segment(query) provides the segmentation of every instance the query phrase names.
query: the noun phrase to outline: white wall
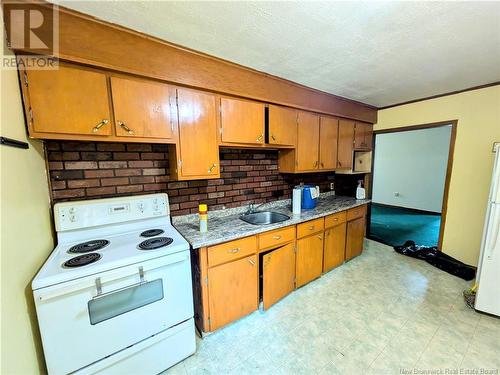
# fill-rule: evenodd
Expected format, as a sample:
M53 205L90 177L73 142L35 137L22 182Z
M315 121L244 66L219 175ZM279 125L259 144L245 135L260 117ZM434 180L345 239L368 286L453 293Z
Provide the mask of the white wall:
M29 150L4 146L0 146L0 213L1 309L1 360L0 373L26 375L45 373L42 350L30 282L53 248L51 210L42 141L28 139L23 114L21 96L16 71L0 69L0 102L1 116L0 135L29 143ZM3 36L0 31L1 47L3 51Z
M445 181L451 132L451 125L441 127L376 135L374 165L373 202L378 203L436 212L441 212ZM397 191L400 196L394 196Z

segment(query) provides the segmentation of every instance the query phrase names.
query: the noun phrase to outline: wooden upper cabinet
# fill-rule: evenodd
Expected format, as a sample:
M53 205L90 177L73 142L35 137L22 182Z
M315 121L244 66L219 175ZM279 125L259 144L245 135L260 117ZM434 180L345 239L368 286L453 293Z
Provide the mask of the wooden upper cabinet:
M354 144L354 149L372 149L372 141L373 125L368 123L358 122L355 123Z
M112 135L109 100L106 75L102 73L60 65L58 70L27 70L28 93L32 119L27 108L29 125L31 136L43 138L45 136L32 133L47 133L75 135L67 139L78 139L78 135L99 137Z
M210 330L215 330L258 309L259 295L258 279L259 277L257 258L255 254L248 257L208 269L208 295L210 314Z
M262 279L263 285L262 292L263 308L267 309L293 291L295 287L295 259L294 244L288 244L262 256Z
M178 89L177 94L178 119L179 133L179 141L177 153L177 176L179 179L198 178L216 178L220 176L219 156L217 137L216 97L212 94L202 92L188 89Z
M269 125L268 132L268 144L288 146L295 146L297 138L297 120L298 112L293 109L273 105L269 105L268 112Z
M329 117L321 117L320 122L320 134L319 157L319 169L324 170L332 170L337 168L338 137L338 119Z
M342 119L339 120L338 135L338 169L351 169L353 161L353 154L354 132L355 125L354 121Z
M296 166L298 171L311 171L318 170L319 166L319 139L320 135L319 120L319 116L311 113L300 111L298 114L298 125L296 154Z
M230 143L251 144L262 145L265 141L264 133L265 125L265 109L264 104L258 102L222 97L220 102L221 138L221 143Z
M118 77L111 77L111 85L115 122L116 136L144 138L159 138L169 140L173 140L176 133L174 128L175 124L174 119L173 110L171 101L175 98L175 89L165 84L141 80L129 79Z

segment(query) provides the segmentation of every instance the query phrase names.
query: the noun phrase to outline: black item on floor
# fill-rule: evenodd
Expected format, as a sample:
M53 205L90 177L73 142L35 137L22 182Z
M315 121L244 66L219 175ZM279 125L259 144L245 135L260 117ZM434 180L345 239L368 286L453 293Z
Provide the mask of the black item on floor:
M428 247L416 245L415 242L410 240L405 242L402 246L394 246L394 250L399 253L408 256L424 260L428 263L446 272L463 279L469 281L475 278L476 271L473 267L459 261L443 253L436 248L438 247Z

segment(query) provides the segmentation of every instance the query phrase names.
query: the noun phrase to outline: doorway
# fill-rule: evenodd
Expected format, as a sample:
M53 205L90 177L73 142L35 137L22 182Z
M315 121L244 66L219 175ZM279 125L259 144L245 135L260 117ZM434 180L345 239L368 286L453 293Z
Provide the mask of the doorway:
M384 130L374 132L374 143L371 214L369 220L368 237L391 246L401 245L408 240L412 240L418 245L441 247L446 217L449 183L451 172L457 120Z

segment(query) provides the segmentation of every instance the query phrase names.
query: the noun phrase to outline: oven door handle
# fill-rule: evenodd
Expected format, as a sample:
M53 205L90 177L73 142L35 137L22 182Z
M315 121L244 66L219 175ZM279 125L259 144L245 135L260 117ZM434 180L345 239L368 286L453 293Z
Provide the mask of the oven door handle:
M88 277L83 279L73 280L73 281L40 289L34 291L35 298L39 301L47 301L54 298L60 297L67 294L73 293L96 286L96 277ZM182 262L189 258L189 254L182 253L174 254L143 263L143 271L146 272L154 270L163 267ZM137 266L132 266L132 265L122 269L104 272L100 279L101 284L117 280L137 274Z
M148 282L145 278L144 275L144 271L142 265L141 267L140 265L139 270L140 281L136 283L110 291L102 293L102 284L101 279L100 277L96 278L95 282L97 293L96 295L91 298L94 299L99 299L113 294L118 292L137 287L144 284Z

